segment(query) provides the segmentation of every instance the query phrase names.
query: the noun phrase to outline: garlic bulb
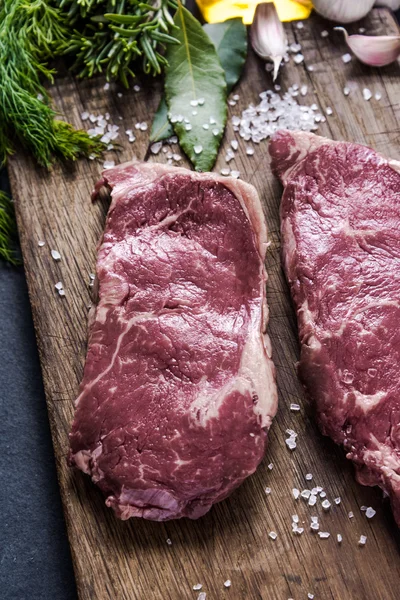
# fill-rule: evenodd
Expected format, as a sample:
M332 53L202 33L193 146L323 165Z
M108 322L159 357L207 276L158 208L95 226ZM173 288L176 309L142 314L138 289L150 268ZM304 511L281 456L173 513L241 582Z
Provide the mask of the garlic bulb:
M264 60L271 60L274 64L273 80L276 80L281 62L287 50L287 38L282 23L279 19L275 6L273 2L265 2L257 5L253 22L251 27L250 34L252 46L255 52Z
M336 27L335 29L344 33L346 42L349 47L361 62L371 66L379 67L387 65L395 61L400 54L400 35L375 36L355 35L348 35L347 31L341 27Z
M387 7L393 10L394 11L400 8L400 0L377 0L374 5L374 6Z
M313 4L316 11L322 16L330 20L342 23L349 23L360 19L367 15L372 8L376 0L313 0Z

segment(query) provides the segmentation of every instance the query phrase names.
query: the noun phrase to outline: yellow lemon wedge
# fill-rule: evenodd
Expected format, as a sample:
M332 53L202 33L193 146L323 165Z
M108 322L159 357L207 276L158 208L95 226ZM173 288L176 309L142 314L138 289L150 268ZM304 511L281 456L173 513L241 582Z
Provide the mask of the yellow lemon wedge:
M258 1L254 0L196 0L199 7L205 20L210 23L221 22L234 17L242 17L245 24L251 24ZM305 0L298 2L295 0L274 0L279 17L281 21L287 21L300 20L308 18L312 9L312 5L311 1Z

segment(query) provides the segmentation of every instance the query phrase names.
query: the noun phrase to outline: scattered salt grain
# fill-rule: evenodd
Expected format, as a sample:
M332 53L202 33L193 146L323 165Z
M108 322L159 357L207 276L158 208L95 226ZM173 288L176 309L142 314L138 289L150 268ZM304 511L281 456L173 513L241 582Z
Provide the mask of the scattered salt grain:
M367 506L362 505L360 508L361 511L364 512L367 510Z
M293 488L292 491L293 498L296 500L298 499L300 495L300 491L296 488Z
M346 64L352 61L352 56L348 53L345 54L341 56L343 63L345 63Z
M365 545L367 540L367 536L363 535L361 535L359 540L358 543L359 546L363 546Z
M175 153L172 155L172 159L176 162L180 162L182 160L182 156L176 153Z
M274 468L274 464L273 463L269 463L267 467L270 471L271 470Z
M308 500L310 498L311 494L310 490L305 489L305 490L302 491L300 495L301 495L302 498Z
M124 97L123 96L123 95L120 91L118 94L117 92L117 97L120 98Z
M38 241L38 246L41 247L43 247L45 245L45 241L41 240Z
M158 154L160 151L162 147L162 143L160 140L159 142L153 143L150 148L152 154Z
M218 136L220 132L219 129L213 129L212 132L214 136Z
M307 85L303 85L300 90L300 92L302 96L306 96L306 95L308 91L308 87Z
M344 87L343 90L344 95L347 96L350 94L350 90L349 87Z
M325 111L328 116L332 115L333 113L333 111L331 107L327 107Z
M294 522L292 530L295 535L302 535L304 531L304 528L298 527Z
M106 91L109 90L110 86L110 83L108 82L104 85L103 89Z
M239 94L235 94L234 96L233 94L233 100L238 101L240 97Z
M172 540L169 538L167 538L166 541L167 545L171 546L172 544Z
M60 261L61 260L61 256L59 252L56 250L51 250L51 254L52 258L56 261Z
M139 92L141 88L140 87L140 86L136 84L136 85L133 86L133 90L136 92Z
M348 518L350 518L350 519L354 517L354 514L351 510L348 514Z
M326 539L330 537L330 533L328 532L318 532L318 536L322 539Z
M311 523L310 528L313 531L318 531L320 526L319 527L319 523L316 522L314 523L315 522Z
M314 71L314 67L313 65L309 65L308 67L307 65L307 70L308 72L312 72Z
M265 492L268 496L271 492L271 488L270 487L267 487L265 488Z
M197 600L206 600L206 593L204 592L200 592L200 594L198 596Z
M89 117L89 113L86 111L85 111L81 113L81 120L87 120Z
M209 128L209 124L207 123L205 124L203 124L203 129L208 130Z
M38 93L36 97L39 101L43 101L44 100L44 96L40 93Z
M198 105L200 106L204 105L205 101L205 99L203 98L199 98L198 101Z
M331 506L331 502L330 504L329 500L324 500L321 505L324 510L329 510Z
M254 155L255 150L253 148L247 147L246 150L246 155L250 156Z
M321 498L325 498L326 496L326 492L322 490L320 492L320 496Z
M379 92L376 92L374 96L375 100L379 101L380 99L381 101L382 96L383 95Z
M369 101L372 97L372 93L368 88L364 88L363 91L363 98L367 101Z
M291 405L290 403L290 409L292 412L296 412L300 411L301 408L299 404L292 403Z
M56 289L59 290L63 289L63 285L61 281L60 281L56 283L55 286Z
M199 113L198 112L197 110L193 110L192 113L193 116L195 116Z
M297 43L292 43L289 47L290 52L291 52L295 54L299 53L301 50L301 44Z
M148 124L146 122L142 122L141 124L140 122L140 130L142 131L146 131L148 128Z
M295 449L297 445L295 439L296 438L291 437L287 439L286 438L285 442L287 446L290 450L294 450Z
M341 503L341 499L342 498L338 497L334 499L335 504L338 505Z
M193 590L196 591L201 590L202 588L202 584L198 583L199 584L195 584L193 587Z
M320 34L322 38L327 38L329 36L329 32L326 30L321 31L321 34Z
M202 152L203 148L201 145L197 145L193 147L194 153L196 154L200 154Z
M300 64L304 61L304 56L300 53L298 54L296 54L293 59L295 63L295 64L299 65Z
M230 169L228 168L223 168L222 170L221 168L220 174L224 176L228 176L230 173Z
M238 148L238 141L236 140L232 140L231 143L231 147L235 150L239 149Z
M370 519L374 517L376 513L376 512L372 507L368 507L366 510L365 514L368 519Z
M232 100L228 100L228 104L231 106L236 106L236 101Z
M358 31L360 35L361 34L364 34L366 30L365 28L361 27L360 27Z
M304 23L300 21L300 23L299 21L296 25L297 29L301 30L302 29L304 28Z
M309 592L307 596L309 600L313 600L314 598L314 594L310 593Z
M103 167L105 169L109 169L114 167L115 165L115 161L111 160L106 160L105 162L104 160Z
M305 478L307 481L311 481L313 478L312 474L311 473L307 473L305 476Z
M227 151L225 158L226 162L228 162L233 159L235 155L234 155L233 151L229 148Z
M311 494L308 500L308 505L311 506L315 506L315 505L317 501L317 496L316 496L313 494Z
M63 289L59 289L58 292L59 296L63 296L61 297L65 296L65 290Z
M95 274L93 273L89 273L89 278L92 280L96 279L95 278Z
M190 103L190 105L194 107L198 105L198 100L191 100Z
M96 155L92 153L93 154L91 154L88 156L89 160L94 160L96 157Z
M170 144L174 144L178 143L178 138L175 134L174 136L171 136L168 140L168 141Z
M210 117L209 120L210 124L215 124L217 123L214 117Z
M232 177L238 179L240 178L240 171L234 170L232 170L230 174L231 176Z
M343 539L341 534L337 534L337 541L339 544L342 542L342 538Z
M229 579L224 582L224 587L228 588L231 587L231 582Z
M272 532L269 532L268 536L269 534L269 536L272 540L276 540L277 536L277 533L274 531L270 531Z
M191 124L187 124L185 127L185 130L188 131L192 130L192 126Z

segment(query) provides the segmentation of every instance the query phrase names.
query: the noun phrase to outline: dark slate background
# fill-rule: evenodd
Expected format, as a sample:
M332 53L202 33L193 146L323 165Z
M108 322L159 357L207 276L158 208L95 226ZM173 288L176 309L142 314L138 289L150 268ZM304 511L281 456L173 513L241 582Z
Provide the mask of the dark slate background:
M0 516L0 598L6 600L76 600L77 596L57 480L44 393L27 289L23 268L10 268L0 261ZM0 189L7 189L6 172L0 173ZM193 0L188 1L189 8L193 8Z

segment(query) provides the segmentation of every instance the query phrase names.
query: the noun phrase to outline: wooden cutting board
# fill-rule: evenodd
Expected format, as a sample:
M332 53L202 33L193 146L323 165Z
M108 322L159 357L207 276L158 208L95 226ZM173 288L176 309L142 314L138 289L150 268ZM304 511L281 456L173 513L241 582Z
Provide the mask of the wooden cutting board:
M89 274L95 270L96 245L103 228L107 205L90 201L90 193L101 171L101 163L82 160L73 167L57 166L49 174L21 153L9 161L9 169L40 355L60 485L80 600L127 600L196 599L198 595L191 587L200 582L209 600L229 598L236 600L301 600L314 593L316 600L392 600L400 598L399 533L380 491L355 484L352 467L341 450L319 433L309 404L298 381L295 366L298 356L296 322L280 265L278 211L281 188L270 172L267 143L260 144L254 156L246 156L242 139L239 152L229 166L240 171L243 178L256 186L263 200L272 244L268 253L270 325L280 395L278 413L270 432L268 454L257 472L231 496L198 521L181 520L162 524L137 520L119 522L105 505L101 494L85 475L67 468L68 434L85 357L87 308L90 301ZM353 61L345 65L340 57L347 51L339 34L333 32L330 24L314 17L302 27L287 25L289 43L300 42L305 59L303 65L285 65L279 80L283 91L292 83L308 84L309 92L298 101L333 108L333 113L318 131L328 137L364 143L392 157L400 159L400 70L397 64L376 71ZM150 81L138 92L103 88L103 79L78 84L71 78L58 79L51 91L58 108L76 126L81 126L80 114L85 110L98 114L111 113L111 121L120 125L122 132L142 121L150 122L159 99L160 89ZM241 96L236 106L230 107L231 117L253 102L258 103L258 94L272 85L261 63L250 55L242 81L235 92ZM303 500L293 501L292 487L301 489L322 485L331 501L338 496L342 501L325 514L320 505L311 509ZM131 145L121 133L122 151L109 157L120 163L133 157L145 158L149 132L137 132L137 141ZM375 10L361 25L374 34L398 31L388 10ZM332 535L322 540L309 530L310 515L319 515L322 529ZM229 123L216 169L225 167L224 154L234 136ZM292 454L285 445L287 427L298 432L298 447ZM298 514L305 531L300 537L291 533L291 515ZM364 86L383 95L381 100L365 101L362 96ZM359 508L363 505L375 507L377 514L370 522ZM53 285L61 279L67 292L64 298L59 297ZM56 263L49 254L54 247L62 254L62 260ZM290 413L289 404L300 403L301 413ZM357 546L361 533L368 537L365 548ZM351 94L345 98L343 88L350 80ZM149 160L166 161L166 155L162 153ZM329 38L320 37L323 29L330 29ZM268 534L273 530L279 535L274 542ZM338 532L344 537L340 546L335 539ZM228 578L232 583L230 590L223 586ZM305 481L305 474L312 473L312 482ZM45 247L37 247L40 239L47 241Z

